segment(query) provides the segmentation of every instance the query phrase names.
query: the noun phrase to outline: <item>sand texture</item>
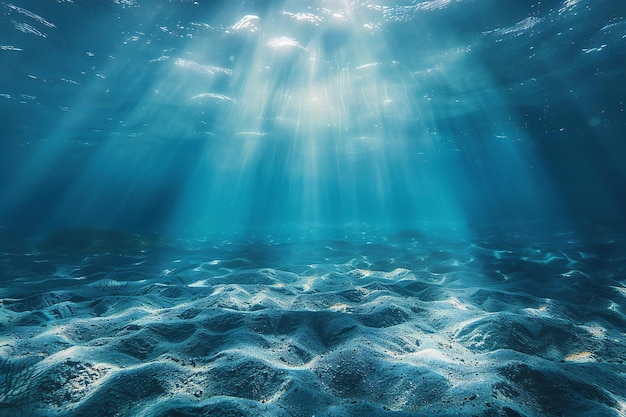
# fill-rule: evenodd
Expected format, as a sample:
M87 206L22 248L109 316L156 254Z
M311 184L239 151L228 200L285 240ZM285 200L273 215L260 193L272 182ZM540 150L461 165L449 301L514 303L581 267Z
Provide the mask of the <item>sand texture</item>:
M84 230L56 234L39 241L21 242L5 239L0 255L0 416L149 416L153 417L220 416L626 416L626 242L614 236L599 236L592 244L572 234L546 234L540 238L516 234L501 236L495 231L474 239L448 239L419 233L326 240L272 238L199 241L177 241Z

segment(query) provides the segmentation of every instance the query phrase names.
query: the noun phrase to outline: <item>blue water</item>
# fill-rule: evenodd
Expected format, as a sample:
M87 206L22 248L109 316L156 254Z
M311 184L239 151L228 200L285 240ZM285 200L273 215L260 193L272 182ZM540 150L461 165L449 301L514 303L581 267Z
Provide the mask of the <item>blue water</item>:
M626 236L626 3L622 0L428 0L362 1L16 0L0 4L0 318L0 415L82 416L90 410L109 416L212 415L338 415L625 416L624 370ZM148 388L135 392L119 381ZM432 381L415 388L414 379ZM238 377L255 386L240 387Z
M373 226L398 230L436 224L470 232L478 225L498 223L560 223L566 228L622 220L626 205L623 128L626 120L624 109L626 36L623 4L619 1L567 1L517 2L441 1L382 3L361 2L149 2L131 1L2 3L0 91L1 142L0 225L35 235L62 228L88 225L178 235L232 231L302 229Z

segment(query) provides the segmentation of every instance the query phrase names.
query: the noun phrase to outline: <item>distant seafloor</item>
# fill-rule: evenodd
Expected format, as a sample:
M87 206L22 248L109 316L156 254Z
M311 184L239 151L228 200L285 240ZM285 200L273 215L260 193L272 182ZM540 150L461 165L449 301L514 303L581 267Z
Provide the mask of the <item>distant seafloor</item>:
M326 239L276 237L198 240L170 240L93 228L67 230L29 241L3 238L0 253L0 414L4 416L397 416L626 416L626 241L623 234L608 231L583 239L571 232L534 233L488 230L470 239L454 239L445 234L411 231L390 235L366 233Z

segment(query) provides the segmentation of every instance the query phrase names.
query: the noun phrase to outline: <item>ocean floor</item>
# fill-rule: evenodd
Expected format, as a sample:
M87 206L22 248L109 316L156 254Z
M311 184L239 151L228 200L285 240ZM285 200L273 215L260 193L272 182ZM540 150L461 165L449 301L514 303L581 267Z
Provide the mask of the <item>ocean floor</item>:
M419 232L334 239L251 239L175 241L92 229L59 232L38 240L3 239L0 249L0 416L422 416L626 416L626 240L623 235L600 235L583 240L573 233L543 233L541 237L492 231L471 239L454 239Z

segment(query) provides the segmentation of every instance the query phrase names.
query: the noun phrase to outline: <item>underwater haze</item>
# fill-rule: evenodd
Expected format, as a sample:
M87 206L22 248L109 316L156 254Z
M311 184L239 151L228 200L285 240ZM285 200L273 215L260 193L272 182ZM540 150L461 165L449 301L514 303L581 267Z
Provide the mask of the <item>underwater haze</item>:
M527 416L626 416L626 3L622 0L405 0L385 1L311 0L258 1L246 0L8 0L0 3L0 415L17 416Z
M36 234L64 227L91 225L180 235L238 231L373 225L400 231L424 222L468 229L487 223L555 222L575 228L584 223L621 220L626 209L624 125L626 38L623 3L619 1L414 1L384 4L335 0L312 2L83 1L2 3L1 69L2 171L0 220L3 226Z

